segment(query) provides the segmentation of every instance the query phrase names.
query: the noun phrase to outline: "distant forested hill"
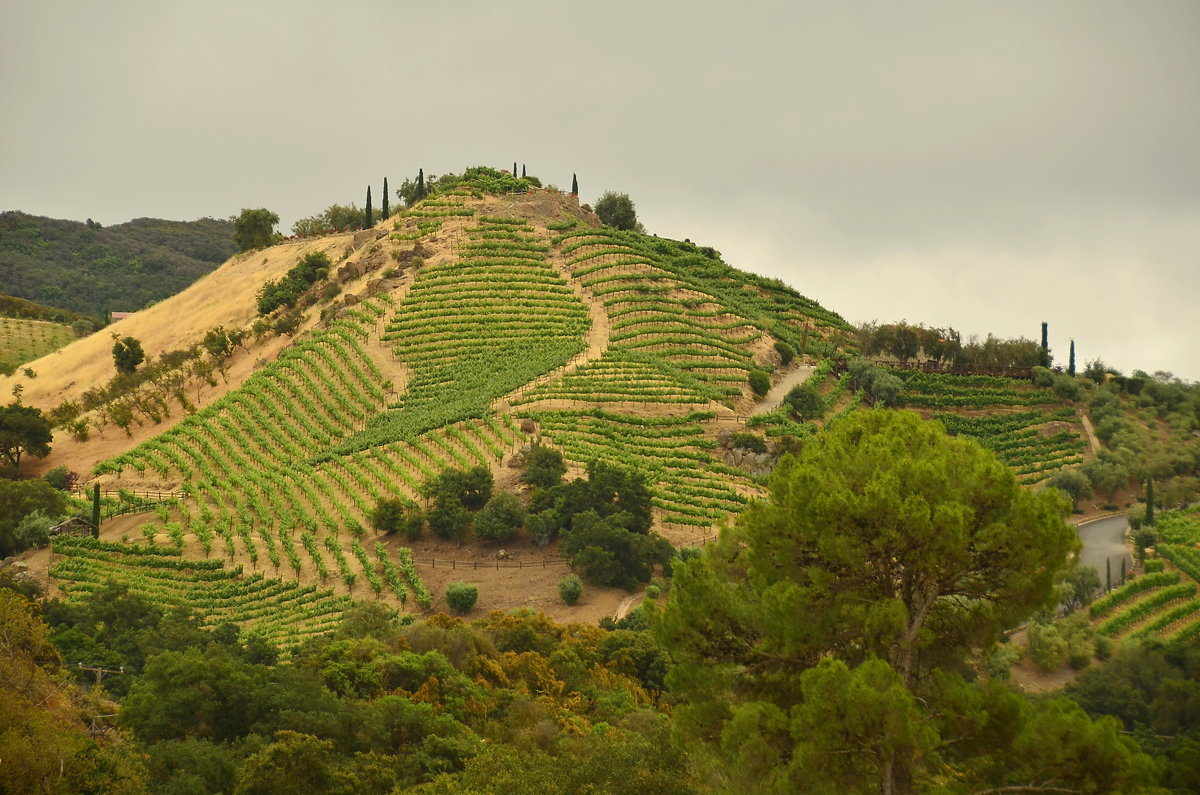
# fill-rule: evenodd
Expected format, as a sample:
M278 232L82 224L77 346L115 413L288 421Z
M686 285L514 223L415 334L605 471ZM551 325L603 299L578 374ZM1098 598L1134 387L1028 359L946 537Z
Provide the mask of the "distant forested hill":
M133 311L178 292L203 275L211 271L235 253L230 221L207 218L189 222L142 218L110 227L34 216L17 211L0 213L0 292L87 315L97 315L109 311Z

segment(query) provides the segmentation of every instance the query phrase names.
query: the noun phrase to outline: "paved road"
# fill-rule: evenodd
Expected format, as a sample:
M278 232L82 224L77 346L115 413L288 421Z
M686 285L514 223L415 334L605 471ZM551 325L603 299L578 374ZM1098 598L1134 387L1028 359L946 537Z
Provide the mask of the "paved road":
M1128 525L1124 516L1116 516L1092 521L1079 526L1078 533L1083 545L1080 555L1080 565L1094 567L1098 573L1102 589L1106 578L1106 560L1110 561L1113 585L1120 581L1121 561L1125 560L1128 568L1133 566L1123 539Z

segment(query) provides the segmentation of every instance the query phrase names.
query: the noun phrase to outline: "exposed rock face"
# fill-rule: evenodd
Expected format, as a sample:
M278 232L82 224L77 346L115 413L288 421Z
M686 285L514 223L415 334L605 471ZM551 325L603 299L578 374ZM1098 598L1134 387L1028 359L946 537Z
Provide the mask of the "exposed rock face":
M344 283L362 276L366 271L365 267L360 263L354 262L348 262L339 268L336 275L337 281Z
M719 430L716 439L718 446L716 452L719 458L725 463L731 466L740 467L753 477L765 477L772 472L778 460L779 455L771 452L761 453L735 446L734 439L735 431L727 427Z
M1038 430L1038 436L1042 438L1052 437L1064 431L1070 431L1074 430L1073 426L1069 423L1060 421L1052 421L1044 424Z

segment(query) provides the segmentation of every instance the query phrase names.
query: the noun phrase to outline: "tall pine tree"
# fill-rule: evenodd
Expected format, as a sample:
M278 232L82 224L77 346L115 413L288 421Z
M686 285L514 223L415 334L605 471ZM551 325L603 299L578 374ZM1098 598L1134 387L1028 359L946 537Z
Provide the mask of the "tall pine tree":
M99 538L99 531L101 519L100 502L100 486L97 482L94 486L92 496L92 534L93 538Z
M374 224L371 187L368 185L366 197L365 212L365 228L371 228Z
M385 177L383 184L383 195L381 205L381 218L385 220L390 217L389 189L387 177Z
M1070 342L1069 362L1068 371L1071 376L1076 376L1075 345L1073 339Z
M578 187L577 176L573 173L572 181L571 194L578 196Z

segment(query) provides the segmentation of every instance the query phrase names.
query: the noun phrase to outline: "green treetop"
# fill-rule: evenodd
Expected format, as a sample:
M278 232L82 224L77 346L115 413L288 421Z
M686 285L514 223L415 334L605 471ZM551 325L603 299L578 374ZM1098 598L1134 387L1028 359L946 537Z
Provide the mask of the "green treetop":
M274 227L279 221L279 216L275 213L263 208L257 209L243 209L241 213L234 221L234 241L240 251L246 251L271 245L274 241Z
M948 437L940 426L907 412L877 410L857 413L836 421L774 472L768 499L756 502L697 559L676 565L671 599L652 622L677 664L670 677L682 728L697 739L711 742L734 785L761 791L910 792L930 783L940 763L970 767L963 754L990 754L1035 728L1041 713L1015 717L982 748L971 745L970 709L1022 710L1000 693L977 692L961 676L975 653L992 645L999 632L1055 600L1055 577L1079 542L1064 520L1066 502L1052 490L1037 494L1020 489L1011 471L973 442ZM1027 770L978 774L983 778L1036 776L1041 761L1030 759ZM1115 731L1104 741L1125 748Z

